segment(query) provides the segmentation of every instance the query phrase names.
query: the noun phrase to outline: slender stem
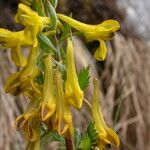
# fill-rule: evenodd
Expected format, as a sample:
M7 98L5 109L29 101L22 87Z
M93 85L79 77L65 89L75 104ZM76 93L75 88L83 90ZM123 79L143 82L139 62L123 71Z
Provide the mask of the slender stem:
M66 150L74 150L73 142L72 139L65 138L66 146Z
M83 101L86 107L91 114L91 106L90 102L86 99L84 97Z

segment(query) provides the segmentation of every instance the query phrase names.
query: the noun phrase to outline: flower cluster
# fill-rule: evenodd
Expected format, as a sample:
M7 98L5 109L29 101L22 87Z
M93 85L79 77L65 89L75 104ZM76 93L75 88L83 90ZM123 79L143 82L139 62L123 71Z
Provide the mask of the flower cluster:
M17 130L21 129L29 143L27 147L28 150L40 150L40 140L41 136L40 129L42 124L46 125L50 131L56 131L60 135L62 135L69 139L73 138L74 127L72 119L71 107L77 109L81 109L84 98L84 94L80 87L76 70L74 56L74 47L71 35L65 38L64 42L68 46L62 45L66 47L65 54L65 62L62 59L59 46L57 45L58 41L54 42L58 35L46 36L49 29L50 33L54 33L62 34L59 30L52 32L54 29L52 28L53 20L57 16L56 24L61 26L62 33L64 27L61 21L67 24L71 27L83 33L87 41L99 40L101 46L96 50L94 55L97 60L105 60L107 49L104 41L112 38L115 32L119 27L119 23L114 20L109 20L97 25L88 25L75 20L62 14L58 14L54 17L41 16L35 11L30 8L31 0L22 0L23 3L19 4L17 13L15 17L15 22L23 25L25 29L15 32L0 28L0 44L11 49L11 56L13 61L17 66L21 67L19 71L9 76L4 86L5 92L10 93L13 95L25 94L29 99L29 103L25 112L18 117L15 122L15 127ZM98 145L99 149L104 148L108 143L118 148L119 144L119 139L114 131L106 126L100 109L99 100L99 90L97 80L94 80L94 89L93 98L91 106L92 117L95 124L95 127L98 132ZM38 36L40 33L44 34L47 41L48 39L56 48L56 54L46 52L42 50L42 44L38 40ZM28 47L30 56L26 57L22 54L23 47ZM42 61L43 69L38 65L39 57L41 57L42 52ZM39 84L38 79L42 74L43 78L43 82ZM61 66L65 66L63 72ZM49 25L48 30L46 27Z

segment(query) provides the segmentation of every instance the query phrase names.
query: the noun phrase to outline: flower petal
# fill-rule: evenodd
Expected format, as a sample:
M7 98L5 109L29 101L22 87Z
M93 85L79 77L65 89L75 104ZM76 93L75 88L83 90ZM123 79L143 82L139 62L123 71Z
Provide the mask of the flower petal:
M49 55L45 58L44 62L45 66L45 78L44 83L43 94L41 104L41 116L43 121L47 120L54 112L56 108L56 99L54 93L54 81L53 74L52 59L50 55Z
M23 66L22 67L26 65L27 63L27 59L21 52L21 48L19 45L15 47L12 47L11 53L11 57L15 64L15 65L19 66Z
M115 32L116 31L120 28L120 24L115 20L109 19L111 20L107 20L103 22L98 26L100 26L106 29L104 30L106 31L111 31Z
M53 114L52 119L53 129L59 133L57 134L63 135L61 134L66 135L67 133L67 135L72 137L73 136L73 132L72 117L71 112L69 106L66 101L64 95L64 94L61 75L57 67L56 74L56 94L57 98L56 103L56 111L54 115Z
M91 107L93 119L95 126L95 127L97 130L98 131L100 140L99 147L100 148L102 149L104 147L108 144L110 144L114 146L114 147L118 147L120 144L120 143L119 139L117 135L111 128L107 127L107 126L104 120L101 110L99 103L100 97L100 91L99 89L97 80L95 80L93 81L94 85L94 92L92 102L92 107Z
M76 72L74 59L73 44L71 40L69 39L68 38L67 51L67 79L65 83L65 99L66 97L68 104L69 102L70 106L72 106L76 108L81 108L83 99L83 92L80 88L78 81L77 75Z
M105 42L102 40L100 40L100 45L96 50L94 54L95 59L99 61L101 61L105 60L107 53L107 48Z
M5 92L8 93L13 93L11 94L16 95L20 94L21 91L19 78L20 78L21 71L16 73L15 73L9 76L6 81L4 87Z

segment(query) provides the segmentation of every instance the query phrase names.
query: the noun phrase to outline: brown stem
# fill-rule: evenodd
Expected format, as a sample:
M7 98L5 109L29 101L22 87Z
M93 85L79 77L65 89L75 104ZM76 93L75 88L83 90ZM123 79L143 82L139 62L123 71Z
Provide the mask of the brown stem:
M66 150L74 150L73 141L72 139L65 138L66 146Z

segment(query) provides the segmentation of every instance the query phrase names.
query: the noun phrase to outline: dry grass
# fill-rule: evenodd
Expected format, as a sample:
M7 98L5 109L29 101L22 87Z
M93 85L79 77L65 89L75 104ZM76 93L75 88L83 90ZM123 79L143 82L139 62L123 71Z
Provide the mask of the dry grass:
M112 50L110 51L105 64L104 70L100 76L103 87L104 103L104 112L110 123L114 123L115 129L119 132L122 142L124 149L138 150L145 149L143 150L149 149L150 140L149 127L150 125L149 118L150 120L148 111L150 107L150 99L149 101L150 93L150 48L143 42L139 40L129 38L125 39L122 35L118 34L115 38L112 47L111 45Z
M108 56L105 64L99 63L97 69L100 76L101 86L103 98L102 102L103 110L104 115L107 122L110 126L114 126L115 130L118 132L122 142L122 149L135 150L146 150L150 149L150 139L149 135L150 119L150 115L148 111L150 106L150 99L149 101L150 93L150 49L145 43L141 41L136 39L130 38L125 39L122 35L118 34L113 42L109 47ZM15 66L11 64L10 58L10 54L8 51L0 49L0 115L0 127L1 131L0 138L0 149L11 150L17 150L24 149L25 143L20 133L17 133L13 128L13 122L18 115L24 110L27 102L23 96L15 98L8 94L4 94L3 85L4 81L9 74L17 70ZM90 56L83 53L83 54L75 56L79 57L78 60L83 60L79 63L85 65L90 63L91 65L91 60ZM80 122L84 128L85 123L84 122L89 120L88 114L83 110L83 115L77 123L78 127ZM79 48L78 53L78 55L83 48ZM91 72L96 72L93 66L93 71ZM104 66L103 68L100 66ZM93 93L89 90L89 92Z

